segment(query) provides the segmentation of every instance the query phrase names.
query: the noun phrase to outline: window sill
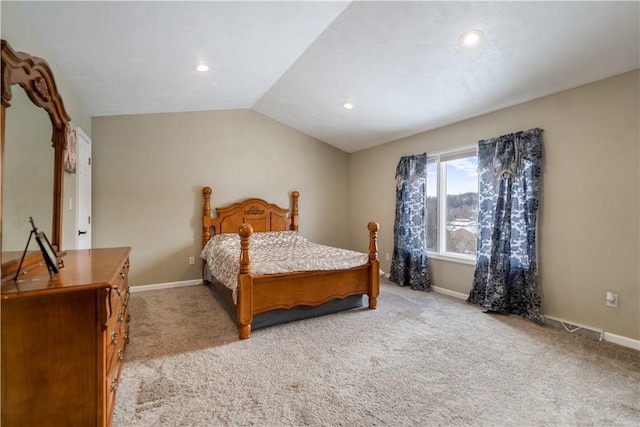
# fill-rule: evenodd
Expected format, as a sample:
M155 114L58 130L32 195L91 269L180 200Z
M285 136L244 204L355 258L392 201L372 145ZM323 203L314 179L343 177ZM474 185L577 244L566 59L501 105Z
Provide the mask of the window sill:
M427 251L427 257L431 259L435 259L452 262L470 265L476 265L476 258L467 256L454 254L450 253L442 254L434 252Z

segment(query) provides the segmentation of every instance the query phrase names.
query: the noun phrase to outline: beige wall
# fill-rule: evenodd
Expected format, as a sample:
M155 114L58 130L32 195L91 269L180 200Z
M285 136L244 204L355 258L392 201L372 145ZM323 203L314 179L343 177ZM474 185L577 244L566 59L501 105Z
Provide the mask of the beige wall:
M507 133L537 127L544 129L544 150L539 232L539 280L543 296L543 311L546 315L602 329L608 332L635 339L640 339L640 295L639 266L640 253L639 170L639 72L634 71L483 116L352 154L349 159L350 195L350 240L358 250L366 250L352 232L364 219L375 218L381 225L379 244L383 270L390 270L384 255L393 251L393 230L395 194L394 181L395 168L401 156L468 144ZM466 294L471 290L473 266L430 259L433 285ZM610 308L605 305L606 290L619 294L619 308Z
M46 47L31 25L26 19L15 2L1 1L0 6L1 23L0 30L0 37L7 41L15 51L21 51L42 58L48 62L55 78L58 91L61 95L65 108L71 119L73 125L81 127L87 135L91 136L91 118L66 81L60 69L52 59ZM75 202L76 175L64 172L63 200L63 222L62 249L71 249L75 247L76 218L75 208L69 209L69 197ZM50 147L51 135L43 143L43 147ZM11 119L9 111L6 116Z
M636 71L350 155L248 110L97 118L92 120L73 94L43 44L14 3L1 1L1 36L16 49L42 57L50 63L72 121L94 139L93 168L94 247L121 245L133 246L131 279L133 285L195 279L199 277L199 267L187 265L187 258L199 253L201 186L213 186L213 203L220 205L255 195L287 206L290 190L301 190L301 234L319 242L366 251L366 223L373 219L380 223L379 243L383 270L390 269L384 254L393 252L394 174L399 156L457 146L519 130L540 127L544 129L545 151L539 230L539 277L543 295L543 311L548 315L596 327L615 334L640 340L639 249L640 232L639 193L639 77ZM469 292L474 266L430 260L434 285L463 293ZM64 211L63 247L69 248L75 233L75 211ZM75 175L65 174L65 207L75 191ZM620 298L617 310L604 306L605 291L616 291Z
M188 266L188 257L200 255L202 234L202 186L212 186L212 206L223 206L250 197L259 197L284 207L290 207L290 194L294 189L300 191L300 234L317 242L343 247L347 245L347 180L348 154L250 110L220 111L101 117L93 118L93 247L132 246L130 279L132 285L173 282L201 278L200 263Z

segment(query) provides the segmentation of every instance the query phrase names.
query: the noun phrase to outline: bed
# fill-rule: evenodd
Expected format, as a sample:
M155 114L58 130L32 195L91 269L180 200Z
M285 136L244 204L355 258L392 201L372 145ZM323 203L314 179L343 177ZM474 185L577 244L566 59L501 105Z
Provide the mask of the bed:
M367 226L369 233L369 254L364 254L364 261L359 265L340 269L280 272L252 275L252 261L257 269L262 264L259 259L252 260L251 244L272 234L280 238L298 240L304 238L297 236L299 224L298 211L299 192L292 191L292 210L285 209L259 198L252 198L224 207L216 208L217 218L211 218L211 187L203 187L203 238L202 242L203 282L208 285L236 322L240 339L250 338L252 329L257 329L256 323L260 318L260 327L344 310L361 306L363 294L368 297L368 309L375 309L379 292L379 262L377 252L377 240L378 224L372 221ZM231 245L230 240L237 239L237 280L234 291L218 277L211 273L213 260L211 255L213 239L223 240Z

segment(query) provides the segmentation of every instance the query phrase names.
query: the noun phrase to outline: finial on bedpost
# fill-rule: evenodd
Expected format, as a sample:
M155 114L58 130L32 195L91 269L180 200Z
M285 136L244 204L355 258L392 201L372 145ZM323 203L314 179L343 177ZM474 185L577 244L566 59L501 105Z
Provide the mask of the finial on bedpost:
M238 232L240 236L240 248L241 250L239 264L237 304L237 318L239 329L239 339L246 339L250 337L251 333L251 325L253 318L252 297L253 293L252 288L252 279L250 271L250 264L251 262L249 253L250 237L253 232L251 225L244 222L239 228Z
M292 222L292 227L293 231L298 231L299 221L299 213L298 204L299 192L297 191L293 191L292 194L293 201Z
M250 264L251 262L249 253L249 249L250 237L253 232L251 225L244 222L239 228L238 232L240 236L240 251L241 249L240 258L240 274L246 274L250 273Z
M369 260L378 260L378 256L377 254L378 250L377 241L377 233L379 229L379 224L373 221L368 223L368 229L370 233L369 254Z
M211 218L211 212L210 199L212 191L210 187L207 186L202 189L204 203L203 210L203 249L211 237L211 226L210 222Z

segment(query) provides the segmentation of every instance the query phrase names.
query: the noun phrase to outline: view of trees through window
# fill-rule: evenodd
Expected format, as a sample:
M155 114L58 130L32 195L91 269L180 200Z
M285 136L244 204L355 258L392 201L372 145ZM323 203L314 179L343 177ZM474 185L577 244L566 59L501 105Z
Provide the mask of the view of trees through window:
M475 256L477 231L478 197L477 158L474 152L466 152L455 156L441 157L434 157L429 163L427 169L427 248L432 251L440 253L451 253ZM439 201L439 188L445 200ZM441 232L440 245L438 241L438 228ZM438 185L441 181L445 185Z
M476 251L477 221L478 193L469 192L461 194L447 194L446 246L446 251L450 252L475 255Z

